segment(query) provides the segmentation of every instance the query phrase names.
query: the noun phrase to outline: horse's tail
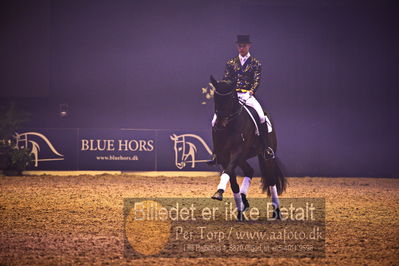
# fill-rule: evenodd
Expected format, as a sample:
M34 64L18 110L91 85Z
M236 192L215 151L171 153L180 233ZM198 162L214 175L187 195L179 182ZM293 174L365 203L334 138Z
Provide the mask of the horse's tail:
M270 186L276 185L278 195L280 195L287 189L288 181L283 173L282 169L282 165L280 161L277 157L265 160L263 156L259 155L258 154L258 158L261 172L262 175L261 182L262 191L267 193L268 196L270 196L270 192L269 187Z

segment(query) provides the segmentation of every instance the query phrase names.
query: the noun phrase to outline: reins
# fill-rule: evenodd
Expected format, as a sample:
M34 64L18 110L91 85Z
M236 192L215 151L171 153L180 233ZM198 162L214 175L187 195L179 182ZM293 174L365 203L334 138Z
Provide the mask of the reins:
M236 91L234 89L229 92L225 93L224 94L219 92L215 89L214 92L218 95L222 96L226 96L232 94L234 92Z
M227 117L223 117L223 119L226 119L226 124L230 123L233 120L241 113L243 109L243 105L241 104L240 103L240 108L238 108L238 110L233 113L228 115ZM226 93L222 93L218 92L216 88L210 83L211 85L214 89L214 93L220 96L227 96L232 94L236 92L236 90L234 89ZM215 125L214 129L217 130L222 130L225 128L217 128ZM218 109L217 111L216 109L215 112L218 116L219 112ZM239 101L238 98L237 100Z
M242 112L243 106L244 105L240 105L240 108L235 112L231 114L230 113L227 117L223 117L226 119L227 118L229 120L233 118L237 115L238 115ZM218 113L217 109L215 113L218 114L219 112Z
M240 105L240 109L239 107L237 111L233 113L228 115L227 117L224 117L222 118L227 120L226 125L232 121L240 115L243 109L243 105L241 103ZM222 130L226 128L217 128L215 125L214 129L217 130ZM217 110L215 112L218 116L218 110Z

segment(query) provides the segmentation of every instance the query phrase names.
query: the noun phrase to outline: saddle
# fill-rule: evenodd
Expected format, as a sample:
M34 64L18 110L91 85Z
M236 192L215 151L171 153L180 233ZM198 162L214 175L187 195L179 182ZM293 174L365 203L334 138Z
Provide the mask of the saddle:
M254 108L245 104L244 103L240 101L240 103L244 108L251 118L255 126L255 133L258 137L259 135L260 119L258 114ZM268 133L271 133L272 131L272 126L270 121L266 114L267 113L265 113L267 128Z

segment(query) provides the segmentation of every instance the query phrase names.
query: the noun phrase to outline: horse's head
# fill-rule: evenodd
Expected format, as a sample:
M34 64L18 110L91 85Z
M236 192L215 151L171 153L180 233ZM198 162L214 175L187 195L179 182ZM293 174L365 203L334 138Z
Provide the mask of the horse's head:
M174 141L175 159L175 164L178 169L181 169L185 167L187 162L191 162L193 168L195 165L195 154L197 151L197 149L193 143L186 141L186 136L188 135L182 135L178 136L174 134L170 136L170 139ZM191 158L191 160L187 159Z
M221 96L226 96L232 94L232 93L234 90L233 82L229 80L224 80L218 81L211 75L210 77L211 83L215 89L215 94Z
M235 90L233 82L229 80L216 81L212 74L210 78L212 84L215 89L214 97L215 103L215 111L218 117L219 122L224 126L226 126L228 122L228 118L234 113L235 113L240 106L239 103L237 93Z
M184 149L185 147L184 143L184 139L182 137L178 136L175 134L174 134L170 136L170 138L173 142L174 140L175 159L175 165L180 169L184 168L185 167L185 163L183 159L184 153L185 153Z

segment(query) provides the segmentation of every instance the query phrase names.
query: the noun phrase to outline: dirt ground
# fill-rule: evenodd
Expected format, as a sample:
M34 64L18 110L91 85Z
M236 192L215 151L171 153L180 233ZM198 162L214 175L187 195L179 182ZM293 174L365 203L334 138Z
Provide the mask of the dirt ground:
M156 263L176 265L185 264L251 265L260 264L330 264L334 265L349 264L399 265L399 179L369 178L289 178L289 187L284 197L323 197L326 201L326 258L320 258L150 258L130 259L124 258L123 198L136 197L209 197L213 193L218 182L218 176L192 176L186 177L123 175L37 176L11 177L0 176L0 264L122 264L147 265ZM250 192L252 197L267 197L261 194L258 179L254 179ZM225 197L232 197L231 191L227 191Z

